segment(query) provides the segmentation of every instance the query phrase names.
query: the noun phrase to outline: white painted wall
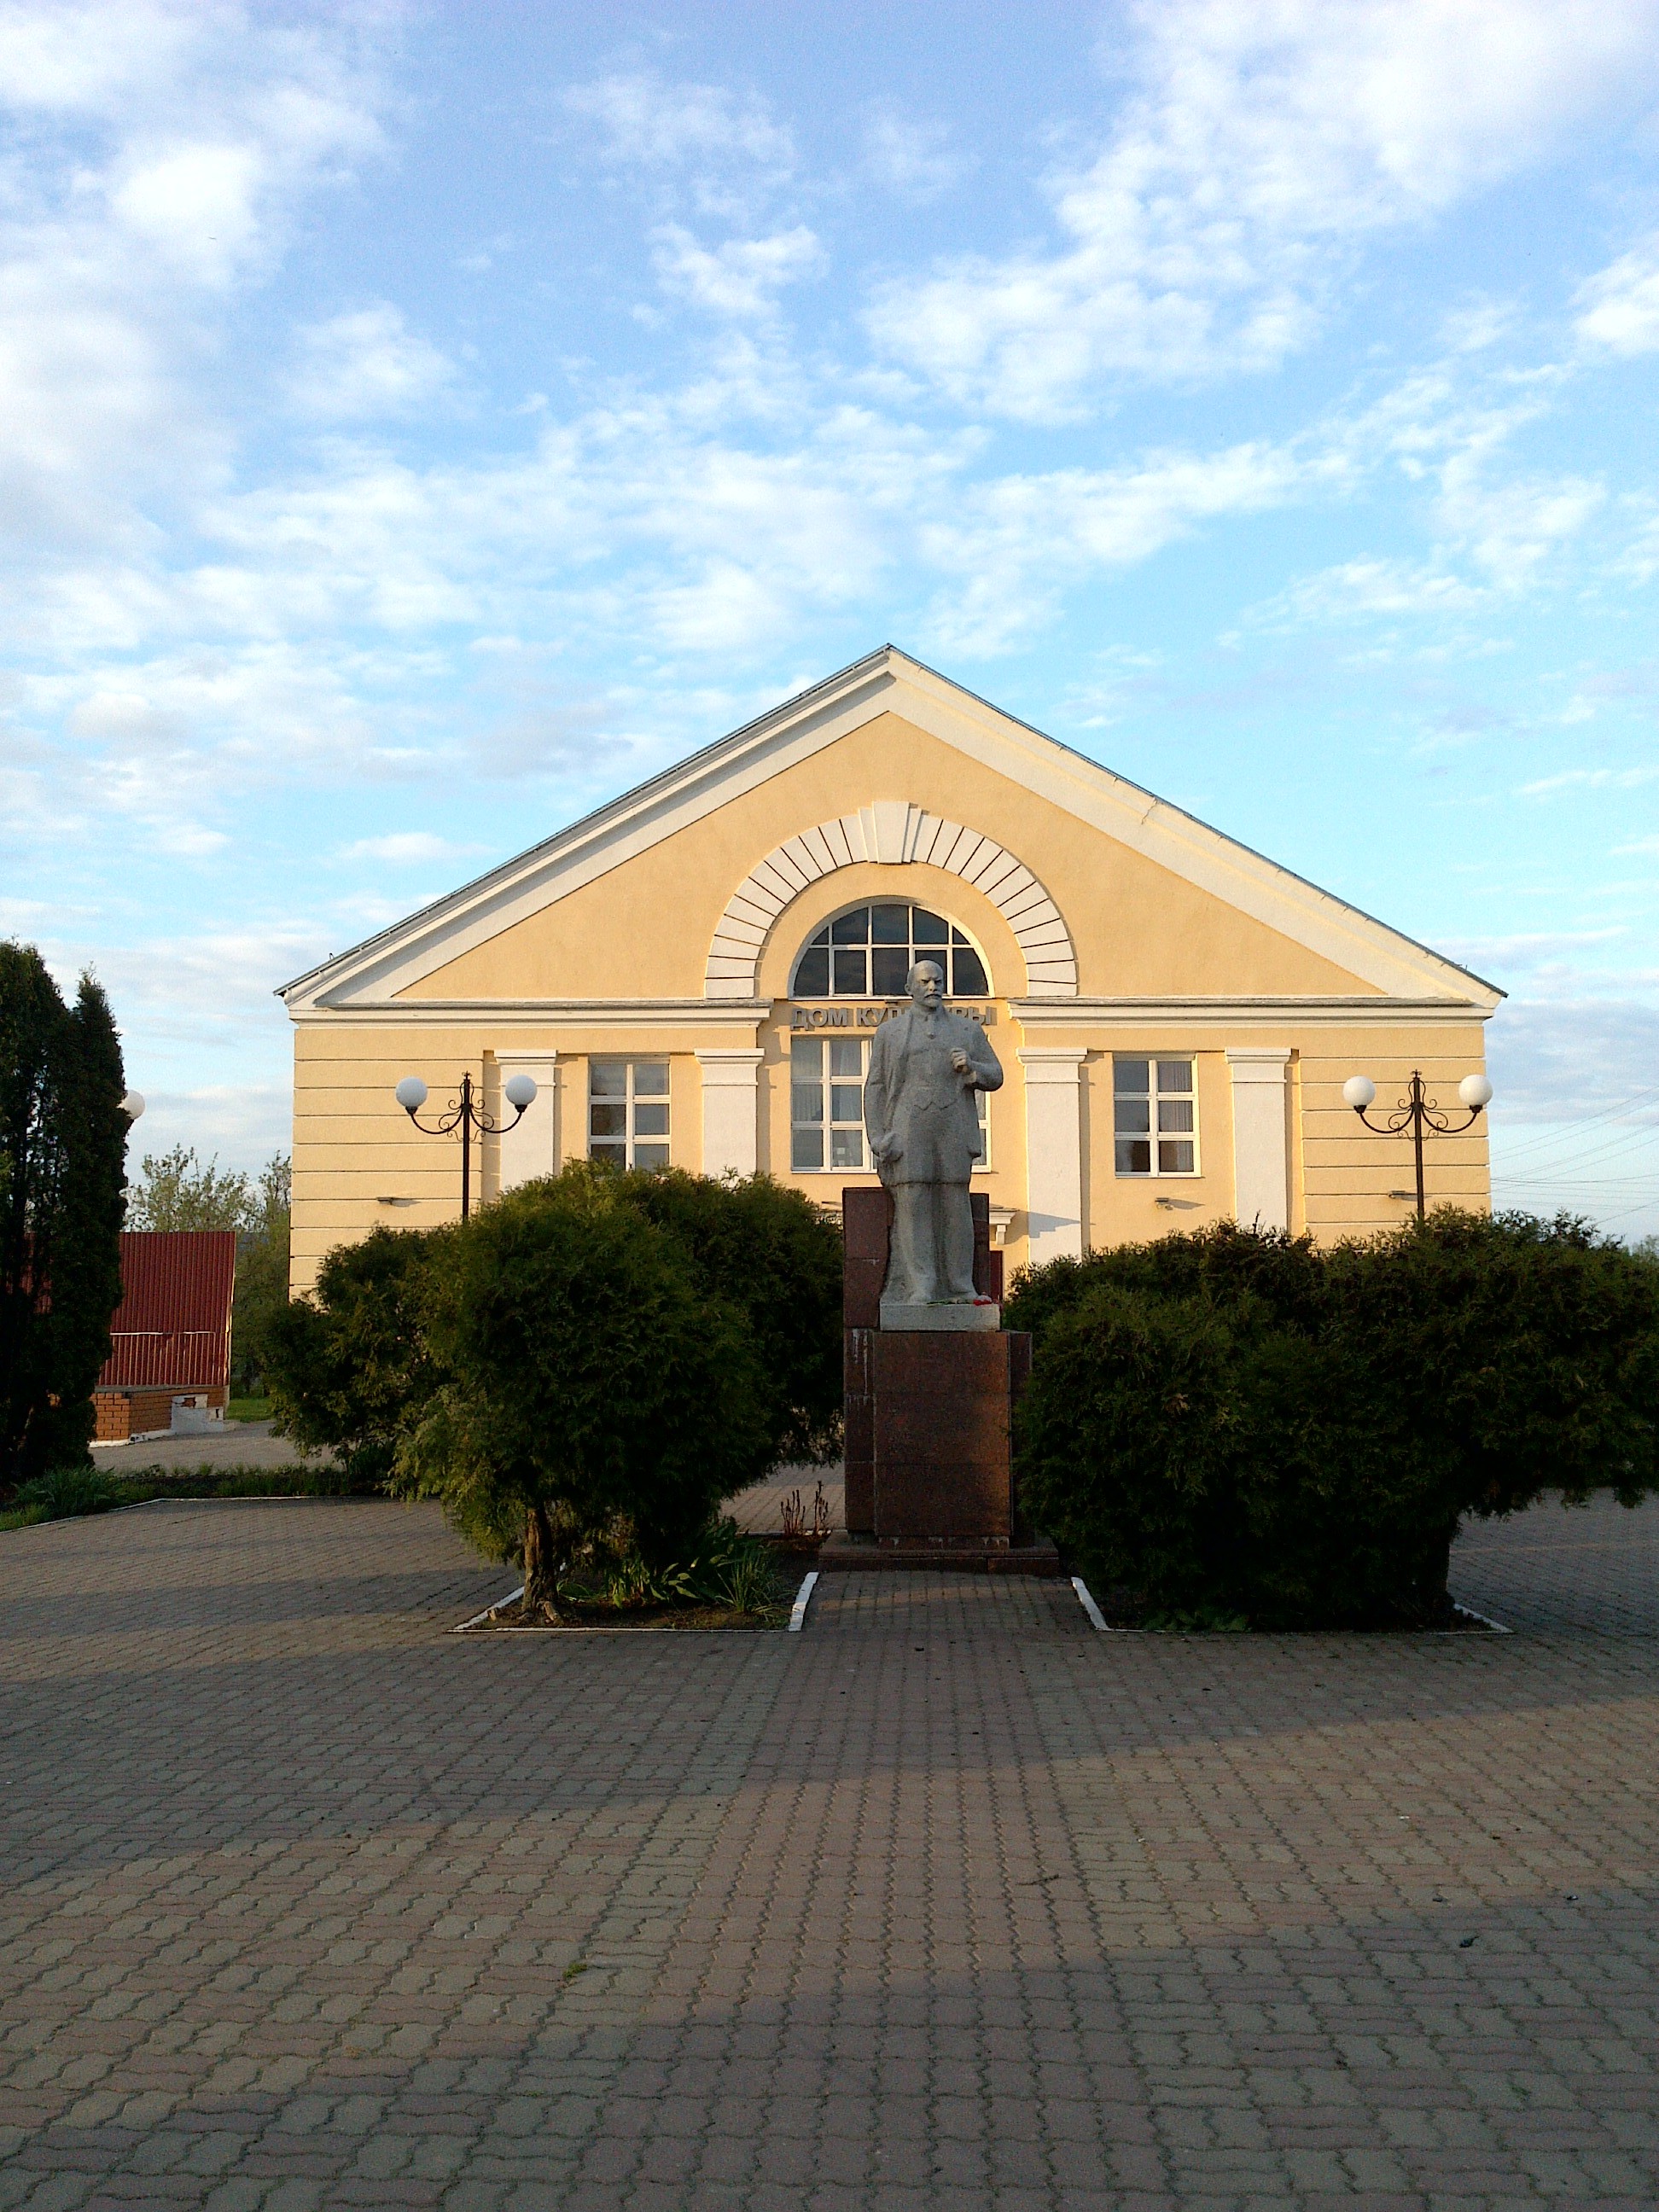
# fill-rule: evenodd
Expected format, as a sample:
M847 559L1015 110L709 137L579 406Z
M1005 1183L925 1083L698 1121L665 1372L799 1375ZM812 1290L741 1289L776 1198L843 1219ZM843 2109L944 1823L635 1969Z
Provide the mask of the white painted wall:
M764 1054L759 1049L699 1049L696 1055L702 1073L702 1171L710 1176L734 1170L744 1176L756 1173L758 1162L758 1072Z
M1286 1104L1290 1048L1250 1047L1225 1048L1233 1092L1235 1215L1242 1227L1258 1222L1265 1228L1288 1228L1290 1186Z
M1086 1055L1083 1048L1024 1048L1017 1054L1024 1073L1027 1131L1027 1221L1030 1261L1035 1265L1062 1255L1083 1255L1083 1197L1082 1067Z
M518 1073L528 1073L538 1084L538 1095L520 1121L503 1130L498 1139L499 1189L503 1192L532 1180L556 1172L559 1166L560 1073L556 1054L545 1051L515 1052L508 1050L496 1052L499 1076L495 1109L504 1120L514 1111L503 1097L506 1081Z

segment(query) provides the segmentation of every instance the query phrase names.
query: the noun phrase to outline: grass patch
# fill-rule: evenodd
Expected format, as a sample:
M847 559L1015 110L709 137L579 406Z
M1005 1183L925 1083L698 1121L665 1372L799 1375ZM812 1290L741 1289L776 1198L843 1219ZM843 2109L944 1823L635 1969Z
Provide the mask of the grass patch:
M241 1422L260 1421L271 1417L273 1410L270 1400L264 1395L244 1397L233 1397L228 1400L226 1408L227 1419Z
M159 1500L379 1495L378 1490L353 1483L334 1467L238 1468L205 1464L193 1470L173 1468L133 1468L116 1476L100 1468L58 1469L21 1486L0 1513L0 1533Z

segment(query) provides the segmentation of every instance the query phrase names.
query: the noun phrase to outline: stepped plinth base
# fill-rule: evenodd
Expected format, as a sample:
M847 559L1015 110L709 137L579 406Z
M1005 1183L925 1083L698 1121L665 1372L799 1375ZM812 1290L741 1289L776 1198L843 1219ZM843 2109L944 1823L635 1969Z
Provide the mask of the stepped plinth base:
M820 1571L940 1571L1058 1576L1063 1570L1054 1544L1043 1539L1017 1544L992 1538L931 1539L916 1537L881 1539L873 1535L842 1533L824 1541L816 1560Z

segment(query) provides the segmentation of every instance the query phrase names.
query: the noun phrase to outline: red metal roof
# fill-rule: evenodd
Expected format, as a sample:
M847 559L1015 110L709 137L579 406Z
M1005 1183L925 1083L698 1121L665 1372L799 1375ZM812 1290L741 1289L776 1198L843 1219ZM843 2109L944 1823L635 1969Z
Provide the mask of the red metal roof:
M112 1352L99 1377L99 1389L173 1388L186 1390L219 1388L228 1382L236 1241L233 1231L125 1232L120 1236L123 1299L112 1321Z

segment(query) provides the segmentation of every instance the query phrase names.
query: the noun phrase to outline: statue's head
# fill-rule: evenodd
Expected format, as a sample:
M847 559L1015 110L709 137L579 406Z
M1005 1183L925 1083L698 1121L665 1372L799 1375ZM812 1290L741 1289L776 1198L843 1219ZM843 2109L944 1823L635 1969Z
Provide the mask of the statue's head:
M907 977L907 990L913 1001L919 1006L936 1007L941 1001L944 988L944 974L941 965L931 960L921 960L913 964Z

